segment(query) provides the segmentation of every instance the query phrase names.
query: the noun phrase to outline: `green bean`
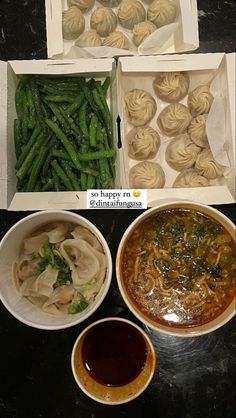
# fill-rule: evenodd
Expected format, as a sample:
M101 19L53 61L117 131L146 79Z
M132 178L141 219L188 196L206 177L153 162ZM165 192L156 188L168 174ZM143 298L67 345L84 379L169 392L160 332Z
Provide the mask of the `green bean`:
M26 187L26 192L32 192L38 180L38 178L41 168L42 167L46 157L47 153L47 148L46 146L42 146L39 151L39 155L38 156L34 161L30 175L29 180Z
M39 125L36 125L27 144L25 145L20 154L17 160L15 167L17 169L20 167L23 162L34 144L38 137L38 136L42 136L42 134L40 134L40 129Z
M30 76L28 75L23 75L20 79L18 85L16 89L15 96L15 104L16 110L18 117L21 117L23 112L22 98L24 94L24 90L26 85L30 78Z
M96 115L94 114L92 114L90 121L89 132L89 136L90 146L92 147L96 147L97 143L97 133L98 119Z
M72 104L68 105L65 111L68 116L72 115L80 108L84 101L85 97L83 92L80 92L79 94Z
M51 96L53 95L48 95L44 96L44 100L46 100L48 102L67 103L65 102L74 103L75 98L74 97L74 96L67 95L63 94L64 95L57 95Z
M29 111L28 116L28 127L29 129L33 129L36 123L36 119L34 102L32 94L32 92L30 84L29 83L26 87L26 96L27 98Z
M42 136L41 135L31 148L23 162L19 169L17 170L16 175L20 181L22 181L26 175L29 170L34 159L36 155L37 149L42 145L45 140L46 139Z
M103 158L110 158L114 156L115 152L113 149L108 149L106 150L102 150L89 152L87 153L81 154L78 156L79 160L84 161L88 161L95 160Z
M70 180L73 187L75 191L77 191L81 190L80 185L78 179L72 170L69 164L66 160L61 160L61 163L62 167Z
M41 180L39 179L36 183L34 188L33 191L34 192L40 192L41 190ZM26 185L25 191L27 191L27 187Z
M82 132L82 133L87 140L89 137L89 133L86 120L87 116L87 103L85 102L80 109L79 116L79 126Z
M110 173L108 161L107 159L100 159L99 161L100 173L101 187L105 189L108 189L113 187L113 181Z
M21 133L21 123L19 119L15 119L14 122L14 140L15 150L16 158L18 159L21 152L21 144L22 140Z
M94 176L90 175L88 175L87 180L87 184L86 189L94 189L95 187L96 181Z
M86 174L83 172L81 172L80 180L81 184L81 190L84 191L87 189L87 174Z
M52 168L53 168L57 175L60 179L68 191L72 191L73 189L73 187L70 180L67 176L64 171L56 160L53 160L51 163Z
M103 89L105 95L106 95L111 82L111 79L108 75L104 81L102 85L102 89Z
M61 187L60 180L57 174L53 168L52 169L52 176L53 186L55 190L56 191L60 191L61 189Z
M70 131L70 126L68 124L67 120L65 119L63 114L58 106L53 103L48 103L46 102L48 106L56 117L61 126L64 128L67 133Z
M36 113L38 120L42 130L45 132L47 130L45 125L43 113L43 109L41 101L40 96L35 79L31 79L31 86L32 96Z
M52 120L46 119L46 123L49 127L55 134L61 142L64 147L69 155L76 168L79 170L80 166L78 155L74 147L71 143L67 137L61 130L56 123L55 124Z
M79 143L78 138L79 137L81 136L81 133L79 128L74 121L69 115L67 115L64 109L60 108L60 111L63 117L68 124L71 129L71 133L76 137L78 143Z
M41 189L41 192L43 192L51 190L53 187L53 179L51 178L50 177Z

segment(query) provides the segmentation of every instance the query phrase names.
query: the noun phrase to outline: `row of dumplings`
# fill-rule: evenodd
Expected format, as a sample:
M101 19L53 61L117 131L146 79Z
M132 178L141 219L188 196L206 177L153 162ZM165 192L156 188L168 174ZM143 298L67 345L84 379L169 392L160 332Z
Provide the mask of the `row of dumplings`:
M132 40L136 48L152 33L161 27L171 23L175 20L177 13L175 4L170 0L98 0L99 6L92 10L95 5L95 0L68 0L68 4L69 8L63 12L62 22L63 38L66 40L76 40L75 45L81 47L90 47L107 46L129 50L133 47L130 38L125 35L122 30L128 31L132 31ZM86 23L83 15L91 11L90 20L90 30L85 30ZM118 24L121 26L121 31L116 29ZM147 4L147 11L143 5Z
M200 85L189 93L189 74L185 72L163 72L157 74L153 82L153 88L157 98L169 104L159 113L156 121L160 134L154 129L149 124L157 112L157 104L155 98L147 91L140 89L134 89L126 93L125 100L127 120L133 127L126 136L129 157L140 162L131 168L129 175L130 188L161 188L165 186L165 174L160 164L151 160L155 159L161 144L161 135L171 138L165 152L165 159L168 165L179 173L172 186L177 187L197 187L210 185L210 180L215 180L223 175L225 168L214 159L208 141L206 129L206 121L214 98L210 91L209 85ZM178 102L187 96L187 106Z

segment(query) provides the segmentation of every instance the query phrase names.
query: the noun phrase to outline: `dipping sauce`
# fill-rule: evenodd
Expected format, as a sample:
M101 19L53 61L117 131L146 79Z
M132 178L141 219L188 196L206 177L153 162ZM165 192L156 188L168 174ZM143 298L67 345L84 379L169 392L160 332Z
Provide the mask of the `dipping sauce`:
M86 369L95 381L107 386L120 386L128 384L132 381L139 375L143 368L146 360L147 353L145 340L141 333L134 327L127 323L119 321L104 321L89 330L84 339L82 347L82 360Z
M229 306L235 295L235 277L236 273L235 252L235 242L231 236L218 222L202 213L191 209L175 208L159 212L140 223L127 238L121 257L121 276L126 290L132 302L142 313L155 322L172 327L190 327L202 325L212 320L218 316Z

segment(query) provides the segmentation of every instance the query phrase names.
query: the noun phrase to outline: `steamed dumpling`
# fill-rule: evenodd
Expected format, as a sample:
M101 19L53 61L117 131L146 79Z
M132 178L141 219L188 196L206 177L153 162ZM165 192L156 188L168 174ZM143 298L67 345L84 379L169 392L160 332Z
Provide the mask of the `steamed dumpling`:
M208 115L206 114L204 115L200 115L193 119L192 120L188 128L188 132L190 136L192 141L197 145L203 148L207 147L208 145L208 141L206 129L206 122Z
M124 28L129 29L133 29L134 25L145 20L146 16L146 12L144 6L137 0L123 0L118 10L117 14L119 22Z
M96 30L98 34L102 37L106 37L110 33L114 31L117 25L117 19L116 15L112 10L112 9L105 7L98 7L92 14L90 20L90 25L92 29Z
M78 7L73 6L68 9L69 10L63 11L62 20L62 24L63 38L67 40L71 40L75 39L84 31L85 25L85 21L84 17L82 13Z
M181 100L185 97L188 92L189 86L189 77L188 73L184 72L159 72L154 80L153 85L154 90L158 98L165 101L170 103L173 102L177 102Z
M129 157L138 160L142 160L151 159L155 157L159 149L160 145L160 138L158 133L154 129L149 126L143 127L135 127L128 133L127 138L128 145L129 149L128 153Z
M75 6L77 7L84 13L88 12L94 5L95 4L95 0L68 0L68 5L71 6Z
M210 110L214 98L211 93L208 85L201 85L193 90L193 91L189 93L188 100L188 106L192 115L195 117L199 115L206 114L208 114Z
M200 174L199 174L198 170L189 168L185 170L178 175L175 180L173 184L173 187L180 188L185 188L190 187L188 188L197 187L204 187L209 186L209 180L205 177Z
M122 0L98 0L100 4L101 3L103 6L108 7L116 7L120 5L118 4L120 4Z
M209 179L215 179L223 175L225 168L225 167L219 164L214 158L210 149L211 148L206 148L200 152L197 157L195 167L199 170L200 174L204 176Z
M173 2L169 0L154 0L150 5L148 8L147 13L147 19L155 24L158 28L171 23L175 20L176 16L176 10L175 6Z
M125 100L127 116L130 123L135 126L141 126L147 124L154 116L157 110L157 106L155 100L151 94L141 89L135 89L128 92L125 96Z
M152 33L157 29L155 25L151 22L147 21L143 21L134 25L133 30L133 41L136 46L138 46Z
M120 31L116 31L111 33L103 40L103 46L108 46L116 48L125 49L129 49L130 45L129 39L121 32Z
M175 137L168 145L166 149L166 153L165 155L167 163L175 170L180 171L189 168L193 166L196 160L197 156L202 149L192 142L188 134L186 132L185 134L181 134Z
M76 39L75 45L82 48L85 47L97 47L102 45L102 40L101 38L95 30L90 30L81 34L77 40Z
M131 168L129 176L131 188L148 189L159 188L163 188L165 183L165 174L163 170L159 164L149 161L143 161Z
M166 108L165 107L159 115L157 119L157 123L162 133L168 136L174 136L182 133L186 131L192 119L191 115L188 108L184 105L180 103L169 104Z

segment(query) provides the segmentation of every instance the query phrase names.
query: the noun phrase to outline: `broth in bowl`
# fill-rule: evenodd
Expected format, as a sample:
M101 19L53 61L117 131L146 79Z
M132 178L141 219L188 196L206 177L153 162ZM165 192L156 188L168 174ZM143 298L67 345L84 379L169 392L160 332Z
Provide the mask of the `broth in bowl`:
M127 290L127 295L134 307L142 313L147 319L165 326L180 328L197 327L212 321L224 312L232 302L235 295L235 275L236 271L235 254L235 242L227 230L217 221L203 212L188 208L174 207L158 211L137 224L131 231L124 243L120 258L120 274L123 286Z

